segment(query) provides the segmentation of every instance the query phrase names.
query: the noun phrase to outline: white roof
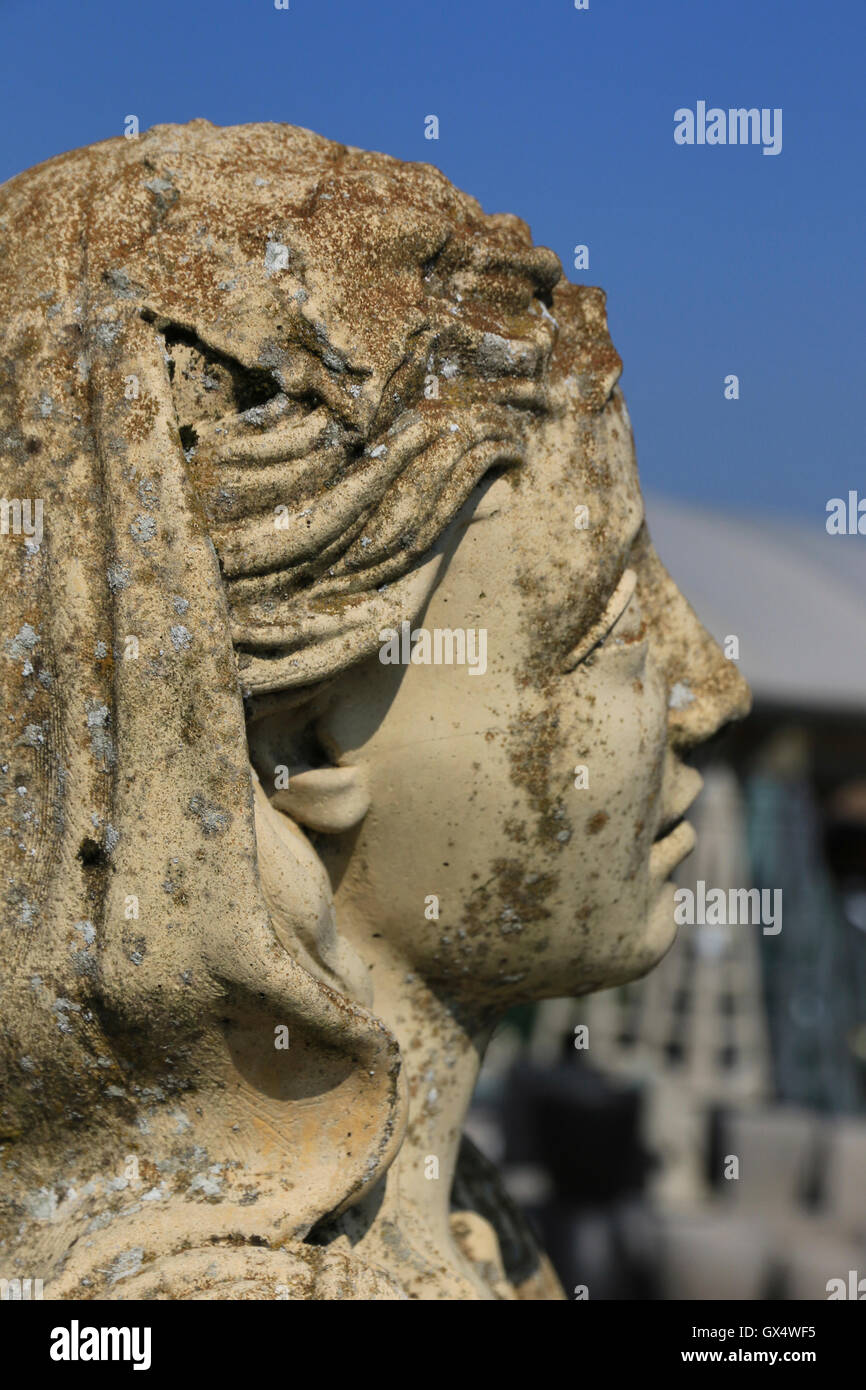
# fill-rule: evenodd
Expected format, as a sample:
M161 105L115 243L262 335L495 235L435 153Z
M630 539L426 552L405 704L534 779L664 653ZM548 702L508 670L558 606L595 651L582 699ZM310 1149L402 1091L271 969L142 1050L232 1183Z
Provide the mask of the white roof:
M866 536L831 536L826 532L824 515L811 524L733 515L651 495L645 501L651 535L661 558L709 631L721 643L728 634L740 637L740 669L749 682L756 698L807 708L866 711Z

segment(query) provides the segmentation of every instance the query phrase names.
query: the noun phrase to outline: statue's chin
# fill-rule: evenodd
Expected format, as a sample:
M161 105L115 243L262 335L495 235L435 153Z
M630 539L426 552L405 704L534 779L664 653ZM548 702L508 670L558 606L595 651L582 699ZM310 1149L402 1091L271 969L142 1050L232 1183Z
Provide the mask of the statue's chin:
M668 880L658 888L644 920L636 930L627 950L611 962L609 971L605 971L602 979L596 978L586 989L572 991L576 994L591 993L623 985L640 979L656 967L673 945L677 932L674 916L674 896L676 885Z
M655 967L667 953L673 944L677 934L677 928L674 917L674 895L677 887L672 880L667 880L660 886L648 915L646 931L642 946L640 967L631 978L639 978Z

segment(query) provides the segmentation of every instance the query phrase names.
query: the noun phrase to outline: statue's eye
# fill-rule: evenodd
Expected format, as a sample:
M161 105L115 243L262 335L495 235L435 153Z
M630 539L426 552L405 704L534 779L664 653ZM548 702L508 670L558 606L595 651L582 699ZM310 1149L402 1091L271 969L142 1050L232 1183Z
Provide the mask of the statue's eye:
M566 659L564 670L570 671L586 659L607 641L634 602L637 583L637 574L633 569L627 567L599 619L592 625ZM636 619L642 630L637 613Z

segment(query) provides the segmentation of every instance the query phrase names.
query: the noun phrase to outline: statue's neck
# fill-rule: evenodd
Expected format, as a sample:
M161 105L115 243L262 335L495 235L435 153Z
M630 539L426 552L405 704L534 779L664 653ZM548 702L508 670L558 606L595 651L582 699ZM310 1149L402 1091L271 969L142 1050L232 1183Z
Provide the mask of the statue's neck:
M386 945L364 942L364 954L370 964L374 990L373 1012L389 1027L399 1041L409 1096L409 1118L404 1142L382 1183L360 1204L342 1216L338 1224L358 1253L385 1266L414 1298L457 1298L490 1297L490 1292L454 1241L450 1224L450 1197L463 1125L491 1029L459 1019L459 1010L414 973L406 962L393 956Z

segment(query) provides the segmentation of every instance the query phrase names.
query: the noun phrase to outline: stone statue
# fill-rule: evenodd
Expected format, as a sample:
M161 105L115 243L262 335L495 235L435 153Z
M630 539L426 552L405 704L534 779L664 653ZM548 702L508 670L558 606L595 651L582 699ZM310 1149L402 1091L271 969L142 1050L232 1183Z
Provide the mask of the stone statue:
M647 535L626 408L600 290L571 285L517 217L486 214L433 168L341 146L297 128L265 124L223 129L201 120L71 152L14 178L0 194L2 302L2 856L2 1278L42 1279L46 1298L548 1299L564 1294L490 1165L460 1134L485 1044L501 1014L516 1003L586 993L649 971L673 939L671 872L693 843L683 815L701 783L682 755L748 706L748 691L663 570Z

